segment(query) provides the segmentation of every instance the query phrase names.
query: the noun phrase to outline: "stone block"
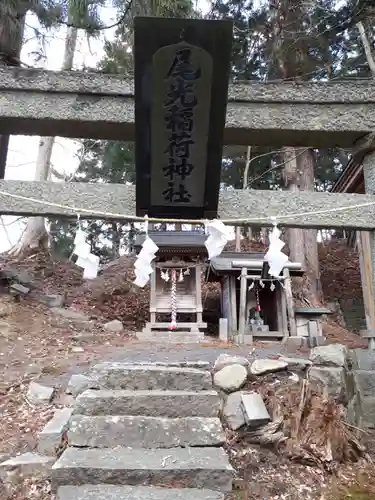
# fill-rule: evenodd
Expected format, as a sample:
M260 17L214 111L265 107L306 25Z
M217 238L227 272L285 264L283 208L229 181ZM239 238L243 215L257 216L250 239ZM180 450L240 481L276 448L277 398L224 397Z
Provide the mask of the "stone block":
M238 390L243 386L247 379L247 369L243 366L239 364L232 364L234 365L229 365L223 368L219 371L215 373L214 378L214 385L220 389L226 392L233 392Z
M69 421L72 414L72 408L65 408L60 410L56 410L53 417L46 425L42 431L38 434L38 452L45 455L53 456L57 454L61 448L63 441L64 434L68 427Z
M113 321L108 322L103 325L103 328L108 331L116 333L119 333L123 331L123 325L121 321L117 320L113 320Z
M57 500L151 500L224 500L224 495L223 493L205 489L199 489L183 488L179 489L173 488L167 488L140 486L93 485L84 485L82 486L66 486L60 487L57 493Z
M270 422L271 418L260 394L253 392L252 393L242 394L241 399L242 407L247 427L256 428L264 425Z
M94 366L90 373L92 377L98 384L100 388L107 389L148 390L174 390L191 391L212 390L212 378L210 372L192 368L168 367L153 365L132 365L124 363L114 363L108 362L99 364Z
M343 367L347 367L348 353L346 346L339 344L330 344L330 345L314 347L310 352L309 358L313 363L317 365L330 366Z
M21 455L11 458L0 464L0 478L7 482L10 476L25 477L31 476L36 479L45 479L50 477L52 465L53 465L56 459L55 457L44 456L34 453L28 452Z
M218 357L215 362L214 367L214 371L219 371L225 367L231 365L236 364L244 366L247 370L249 373L250 365L250 361L246 358L242 356L235 356L224 353L223 353L218 356Z
M308 376L311 381L318 382L327 388L328 395L329 395L336 399L340 402L345 403L348 401L347 389L346 384L345 370L343 367L325 366L313 366L309 369Z
M219 318L219 339L223 342L228 342L228 319L226 318Z
M74 414L90 415L94 416L107 415L123 415L161 417L177 418L182 417L214 417L218 416L220 408L220 399L217 392L213 391L203 391L199 392L187 391L133 391L119 390L115 391L111 390L89 390L82 393L77 397L74 409Z
M100 448L109 448L117 446L125 446L135 448L163 448L207 446L219 446L225 442L225 435L219 418L206 418L196 417L172 418L133 416L93 416L76 415L71 418L68 433L68 442L70 446Z
M234 392L228 395L223 408L223 417L229 428L233 430L237 430L245 425L245 418L242 406L242 397L241 399L242 391L237 391L239 392Z
M37 405L47 404L51 402L54 392L54 388L42 385L35 382L31 382L27 394L27 398L30 403Z
M71 394L75 397L88 389L94 389L98 387L98 384L91 378L83 374L73 374L70 379L66 391L67 394Z
M234 470L229 463L228 457L222 448L173 448L168 450L158 449L132 449L117 447L112 449L87 449L68 448L53 466L52 471L52 485L54 492L59 486L70 485L82 485L89 484L94 485L105 484L155 486L162 485L166 487L175 485L178 480L179 487L190 488L204 488L216 491L231 491Z
M39 300L41 303L51 308L62 308L64 304L66 298L62 295L56 294L46 294L42 296L41 296Z
M250 370L251 374L256 375L261 375L269 373L272 373L288 369L288 362L278 359L277 360L273 359L269 359L265 358L266 359L258 359L254 361L251 365Z
M354 370L353 372L355 385L358 392L359 392L361 399L368 396L375 397L375 370L367 371L369 370Z

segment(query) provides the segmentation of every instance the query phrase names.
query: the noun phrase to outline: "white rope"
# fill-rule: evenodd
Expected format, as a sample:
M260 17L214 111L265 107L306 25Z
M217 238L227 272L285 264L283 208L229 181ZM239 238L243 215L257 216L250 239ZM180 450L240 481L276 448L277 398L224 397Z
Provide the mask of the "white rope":
M138 216L107 212L98 211L94 211L78 207L49 202L19 195L0 190L0 194L12 198L31 202L36 204L58 208L68 211L74 212L78 215L86 214L92 216L107 218L114 218L131 222L145 222L145 220L151 223L168 223L197 224L205 225L208 219L184 219L140 217ZM375 201L341 207L337 207L309 212L301 212L287 214L273 215L268 216L273 225L274 224L285 219L295 218L347 211L373 206L375 205ZM265 220L267 216L262 217L254 218L226 219L220 219L224 224L233 225L251 223ZM43 216L43 213L38 215Z
M171 321L169 329L172 330L176 330L177 326L177 274L176 269L172 269L171 278Z

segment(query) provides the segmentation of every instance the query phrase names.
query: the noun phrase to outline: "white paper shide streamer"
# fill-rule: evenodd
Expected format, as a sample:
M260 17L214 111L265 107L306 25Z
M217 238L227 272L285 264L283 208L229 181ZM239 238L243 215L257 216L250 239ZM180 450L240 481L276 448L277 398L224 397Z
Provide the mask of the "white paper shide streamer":
M74 249L73 253L78 257L76 261L76 265L83 268L83 279L93 279L97 277L99 269L99 257L91 253L90 245L86 241L86 233L79 228L77 231L74 242Z
M221 254L227 242L234 239L233 228L225 226L223 222L219 220L215 219L207 223L206 224L206 231L209 235L205 243L208 253L208 258L211 259Z
M280 238L281 232L277 227L275 223L273 229L269 236L270 245L266 254L265 255L265 259L268 263L270 268L269 270L269 274L274 277L278 277L279 276L288 260L288 256L281 251L285 244Z
M142 245L142 249L138 255L136 261L134 265L135 269L136 278L133 283L137 286L143 288L148 282L153 271L151 264L152 261L155 257L155 255L159 248L152 240L149 236L146 236L145 240Z

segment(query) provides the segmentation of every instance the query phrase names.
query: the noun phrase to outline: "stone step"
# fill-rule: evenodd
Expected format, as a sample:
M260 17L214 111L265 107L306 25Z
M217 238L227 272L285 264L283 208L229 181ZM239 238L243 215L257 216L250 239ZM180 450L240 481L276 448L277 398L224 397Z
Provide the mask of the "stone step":
M208 446L219 446L225 443L225 435L219 418L206 418L196 417L174 418L131 416L94 416L76 415L71 418L68 433L68 442L70 446L100 448L109 448L119 446L138 448L164 448Z
M63 486L58 489L57 500L150 500L224 500L224 494L220 492L204 489L196 489L180 488L182 489L139 486L92 485L85 485L81 486Z
M212 378L210 372L192 368L166 367L155 365L133 365L125 363L113 362L106 362L95 365L90 372L90 376L95 379L100 389L150 390L171 390L194 391L212 390Z
M73 414L89 415L93 416L108 415L129 415L134 416L180 418L185 417L214 417L218 416L221 404L217 391L203 391L199 392L189 391L139 391L117 390L87 390L77 397L73 411Z
M205 338L203 332L191 333L193 332L185 331L170 332L166 331L143 331L141 332L137 332L136 335L137 339L142 342L168 343L177 344L185 344L198 343L203 342Z
M81 449L68 447L52 468L52 487L55 492L58 487L68 485L103 484L139 486L153 486L174 487L178 486L184 488L204 488L216 491L231 491L234 470L229 463L228 457L222 448L177 448L165 450L130 449L119 447L111 449Z

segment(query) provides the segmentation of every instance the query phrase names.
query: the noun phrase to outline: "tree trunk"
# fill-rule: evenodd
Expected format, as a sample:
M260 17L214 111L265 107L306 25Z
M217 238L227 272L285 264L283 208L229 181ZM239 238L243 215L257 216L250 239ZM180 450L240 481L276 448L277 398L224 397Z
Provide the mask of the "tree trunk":
M292 192L298 192L300 184L300 173L297 164L297 159L298 149L291 147L283 147L283 154L285 165L283 171L283 176L284 182L288 190ZM299 228L288 228L286 232L290 251L290 260L301 263L303 268L306 268L304 241L303 230Z
M19 12L15 12L12 8L12 2L6 3L0 2L0 26L0 66L19 66L20 62L20 55L22 44L25 23L26 7L20 4L19 6ZM4 179L9 145L9 135L2 135L0 138L0 179Z
M34 253L40 250L46 250L49 246L50 238L45 223L45 219L41 217L28 218L27 226L19 241L9 252L12 256L23 257L29 253ZM51 160L55 137L41 137L40 140L34 180L39 181L45 181L49 179ZM64 58L61 70L68 71L72 70L77 40L78 30L75 28L68 27L65 42Z
M322 298L320 280L318 249L317 238L318 231L314 229L303 230L304 249L306 272L309 281L308 284L308 298L314 305L318 305L322 302ZM314 191L315 185L314 169L315 165L315 157L313 149L308 149L297 157L297 167L300 173L300 190Z

